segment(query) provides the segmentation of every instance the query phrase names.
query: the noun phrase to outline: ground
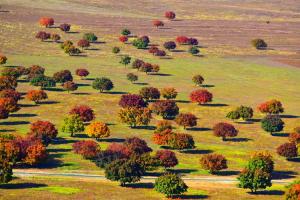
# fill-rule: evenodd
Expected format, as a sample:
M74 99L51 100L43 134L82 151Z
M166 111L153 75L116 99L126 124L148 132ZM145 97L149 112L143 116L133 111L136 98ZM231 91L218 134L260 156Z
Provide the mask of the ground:
M8 63L3 67L40 65L46 68L46 74L50 76L60 70L69 69L73 74L77 68L86 68L91 72L87 80L82 80L74 75L75 81L80 86L77 91L69 94L61 89L48 90L49 101L37 106L25 99L21 100L22 109L5 120L0 121L0 132L25 135L28 131L30 122L40 119L52 121L60 130L63 119L74 105L83 104L91 106L95 111L97 119L110 125L111 137L98 142L103 149L112 142L121 142L125 137L136 136L144 138L154 150L159 150L159 146L154 144L151 139L156 121L162 118L155 116L148 128L131 129L118 121L117 114L119 109L118 102L123 93L137 93L143 86L151 86L159 88L170 86L176 88L179 93L177 100L181 112L191 112L198 117L198 127L186 131L177 126L177 131L193 135L197 149L185 152L175 151L180 163L174 170L186 176L208 175L207 171L201 169L199 162L201 155L213 152L223 154L228 160L229 169L219 175L224 176L236 176L245 165L250 153L257 150L267 150L272 153L276 164L274 178L296 178L300 169L299 158L289 161L276 155L276 147L287 141L287 137L293 128L300 125L299 90L299 79L300 11L300 3L292 0L283 1L275 0L269 2L261 1L221 1L195 0L188 3L184 1L128 1L81 1L71 0L55 1L3 0L0 16L0 52L8 56ZM232 123L225 118L227 112L240 105L247 105L255 108L260 103L275 98L282 101L286 111L282 116L285 123L284 131L272 136L261 129L259 120L264 116L256 111L251 123L233 123L239 130L239 136L234 140L224 142L213 136L211 129L216 122L225 121ZM73 138L59 131L59 139L49 146L50 158L40 169L49 171L72 172L80 172L96 174L104 173L91 162L83 159L71 151L72 142L89 138L84 134L78 134ZM198 38L202 47L200 50L203 57L192 56L187 53L187 46L180 46L178 52L168 52L170 59L155 58L145 50L136 50L130 45L122 44L117 40L121 29L127 27L136 35L149 35L152 43L161 46L165 41L174 40L179 34ZM87 32L93 32L100 38L100 42L95 44L80 57L71 57L64 54L57 43L49 42L41 42L33 37L40 30L60 34L63 40L69 39L76 42ZM128 54L134 58L139 58L161 66L160 75L146 75L119 64L120 57L110 52L113 46L120 46L122 55ZM190 80L195 73L204 75L206 88L214 94L214 100L210 106L200 106L189 102L189 93L196 88ZM42 16L52 16L56 24L65 23L72 23L72 33L64 33L55 28L47 29L39 27L38 20ZM114 82L115 88L109 93L101 94L91 88L92 79L103 76L109 77ZM153 28L151 20L162 19L165 10L174 10L179 19L171 22L165 19L165 27L161 29ZM269 45L268 50L259 51L250 46L250 41L255 38L264 38ZM125 79L128 72L133 72L139 75L138 84L132 84ZM19 81L18 91L24 93L34 88L27 83ZM208 197L215 193L214 200L221 197L212 189L207 189ZM230 185L232 191L242 195L248 194ZM261 198L259 195L252 198Z

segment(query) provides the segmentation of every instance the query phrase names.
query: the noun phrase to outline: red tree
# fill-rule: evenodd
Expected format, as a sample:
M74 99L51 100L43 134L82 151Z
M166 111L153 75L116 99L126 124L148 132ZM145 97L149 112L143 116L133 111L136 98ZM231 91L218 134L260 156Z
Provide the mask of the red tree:
M42 40L43 41L49 39L50 39L51 34L49 33L47 33L43 31L39 31L36 35L35 37L38 39Z
M46 17L42 17L41 19L40 17L39 24L42 26L44 26L48 28L49 27L53 25L54 25L54 19L52 18Z
M160 50L156 47L155 46L151 46L148 51L149 53L154 54L158 51Z
M75 143L72 145L73 149L74 152L81 155L86 159L92 159L96 157L96 156L100 151L100 147L97 142L90 140L86 140L84 141L79 141Z
M107 147L106 151L109 152L117 154L122 158L129 158L132 152L126 145L117 143L113 143L111 144Z
M122 95L120 101L119 100L119 105L124 108L129 107L146 107L147 105L148 104L144 101L142 96L134 94L124 94L126 95Z
M81 78L84 77L88 76L89 75L89 71L86 69L76 69L76 75L80 76Z
M90 42L89 41L85 39L82 39L78 41L77 45L83 49L89 47L90 46Z
M165 17L170 20L171 20L175 19L176 15L173 11L166 11L165 13Z
M237 136L238 132L238 130L236 130L234 126L230 124L221 122L221 123L216 124L213 128L214 135L218 137L222 137L222 140L225 141L226 139L226 137L233 137Z
M48 98L47 93L42 90L31 90L30 92L29 90L26 96L27 99L36 103L39 103L40 101Z
M0 107L1 107L11 113L11 112L15 112L19 110L20 108L16 101L12 98L0 98Z
M126 36L120 36L119 39L120 42L124 43L128 41L128 37Z
M124 145L127 146L130 150L132 152L139 155L149 152L150 152L153 150L149 147L148 147L147 143L143 140L137 137L130 137L132 138L127 138L125 141Z
M281 156L288 158L298 157L296 156L298 156L298 152L297 147L295 143L285 143L281 145L277 148L277 153Z
M55 129L55 125L48 121L40 121L40 120L33 123L32 122L30 126L30 130L29 134L43 141L43 145L44 143L46 146L57 136L58 132L56 128Z
M176 38L176 42L179 44L188 44L189 40L189 38L185 36L179 36Z
M162 21L158 20L154 20L153 23L154 26L158 28L159 27L163 27L164 25L164 23Z
M6 89L1 91L0 92L0 98L11 98L15 100L16 101L20 100L21 98L21 94L18 92L12 89Z
M190 98L192 102L196 102L200 104L206 104L204 103L210 102L212 101L213 97L212 93L211 93L204 89L197 89L199 90L192 91L190 95Z
M26 152L26 156L24 160L25 163L30 165L33 166L34 166L43 162L47 157L46 147L44 146L40 140L36 140L36 141L30 144L31 145L27 147Z
M89 106L83 105L78 105L74 107L73 107L69 113L69 114L73 115L75 114L79 115L82 121L87 122L91 121L95 118L94 111Z
M197 125L197 117L194 115L190 113L181 113L175 118L175 122L179 125L184 127L184 129L187 127L193 127Z
M159 150L158 152L157 150L155 157L160 160L162 166L165 166L163 167L168 168L176 166L178 164L178 160L174 152L173 152L169 150Z
M17 79L15 77L11 76L0 76L0 92L1 90L10 89L14 89L16 88L18 84L17 83Z

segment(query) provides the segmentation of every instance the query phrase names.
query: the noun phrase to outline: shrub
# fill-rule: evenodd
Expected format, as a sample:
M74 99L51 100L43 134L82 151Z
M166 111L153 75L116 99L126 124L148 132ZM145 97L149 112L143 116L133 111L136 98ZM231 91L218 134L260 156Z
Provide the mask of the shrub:
M93 120L94 119L95 119L94 111L88 106L84 105L78 105L74 107L70 110L69 114L72 115L78 115L83 122L88 122Z
M71 25L69 24L63 23L65 24L60 24L59 28L61 29L59 30L66 32L70 31Z
M56 86L56 83L54 79L50 77L48 77L44 75L37 75L33 77L30 80L30 85L36 86L40 86L42 88L40 89L54 87Z
M209 170L209 173L213 174L223 169L227 169L228 168L227 164L227 160L226 159L223 155L217 154L209 154L202 156L202 158L200 159L200 163L203 169L208 170Z
M156 54L159 49L157 47L153 46L151 46L148 51L148 52L152 54Z
M289 134L289 141L295 143L296 144L300 144L300 133L294 132L293 132Z
M88 48L90 46L90 42L89 41L85 39L82 39L78 41L77 45L83 49Z
M194 47L190 47L188 51L190 54L195 55L199 54L200 52L200 51L197 47L193 46Z
M6 63L7 61L7 57L3 55L0 54L0 63L1 65Z
M144 65L144 61L143 61L139 59L135 59L133 63L132 64L132 68L134 69L138 69L138 70Z
M42 90L32 90L28 91L28 92L26 96L27 99L36 103L36 104L40 102L42 100L44 100L48 98L48 96L46 92Z
M161 94L164 98L169 100L170 99L176 99L178 93L175 88L169 87L171 88L164 88L161 90Z
M191 45L198 45L198 40L195 38L189 38L188 40L188 44Z
M79 68L81 69L76 69L76 72L75 72L77 76L82 77L80 78L85 77L89 75L89 71L87 69Z
M174 152L173 152L169 150L160 150L156 152L155 158L159 159L162 166L166 168L168 168L176 166L178 164L178 160Z
M15 78L11 76L0 76L0 91L7 89L15 89L17 86L18 85L17 82L16 78Z
M49 37L51 36L50 33L47 33L43 31L39 31L36 35L35 37L38 39L42 40L40 41L44 41L51 38Z
M83 39L84 39L90 42L94 42L98 40L98 37L93 33L85 33L83 37Z
M81 132L84 131L84 126L83 122L80 117L79 115L71 115L67 117L64 120L62 127L62 132L66 133L70 133L71 135L71 137L73 137L75 133Z
M193 76L192 80L195 84L197 86L201 86L204 81L204 78L200 75L196 75L194 76Z
M192 102L197 102L199 104L204 104L208 102L211 102L213 98L213 97L212 93L211 93L204 89L197 89L199 90L192 91L190 95L190 98Z
M253 41L251 42L253 47L255 47L257 49L266 49L268 45L267 44L263 39L253 39L255 40L251 40Z
M117 54L120 52L120 48L118 47L113 47L112 52L112 53Z
M158 50L153 54L156 56L162 57L166 56L166 52L162 50Z
M152 24L153 22L153 26L158 27L156 28L160 27L163 27L164 25L164 23L162 21L158 20L153 20Z
M279 116L275 115L267 115L266 117L261 120L261 127L266 131L271 133L272 134L274 132L278 132L282 131L284 127L284 123Z
M263 103L258 106L258 110L263 113L273 114L277 114L285 112L284 111L284 109L281 102L277 100L274 99Z
M68 91L68 94L70 91L74 91L78 89L78 85L75 83L71 81L67 81L66 83L65 81L62 85L63 88Z
M189 40L189 38L185 36L178 36L176 39L176 41L177 43L182 45L183 44L188 44Z
M159 99L160 97L160 93L158 89L153 87L143 87L139 92L139 93L144 99L148 100Z
M133 137L129 138L126 138L124 145L127 146L130 151L135 154L140 155L141 155L145 153L151 152L152 150L147 144L145 141L137 137Z
M168 129L172 130L173 127L172 126L171 122L167 120L161 120L157 122L156 127L155 133L159 133Z
M179 112L179 108L176 103L175 101L169 100L161 100L153 103L150 108L156 114L161 116L165 119L171 119L175 118L175 117Z
M47 28L53 25L54 25L54 19L49 17L41 17L39 21L39 23L41 26L45 26Z
M65 49L65 47L68 47L73 46L73 42L69 40L64 41L61 45L60 44L61 49Z
M0 106L0 119L7 119L9 116L9 111L7 110L6 109L4 106Z
M1 107L10 113L15 112L17 112L20 108L21 107L17 104L17 100L16 102L13 98L0 98L0 107Z
M57 42L61 39L60 35L56 34L51 34L51 36L50 36L53 41Z
M15 100L16 102L21 99L21 94L18 92L12 89L7 89L0 91L0 98L11 98Z
M193 137L191 135L182 133L177 133L175 134L171 134L170 137L167 142L168 146L174 149L181 149L179 150L186 149L191 149L195 148L194 143Z
M124 108L131 107L146 107L147 105L147 103L143 100L142 96L134 94L124 94L126 95L122 95L120 101L119 100L119 105Z
M147 48L147 47L149 43L148 43L144 40L140 38L133 40L132 45L133 43L133 46L137 47L139 49L143 49Z
M165 13L165 17L170 20L172 20L176 18L176 14L172 11L166 11Z
M120 64L122 64L126 67L129 63L130 65L131 59L131 57L127 56L123 56L122 58L121 56Z
M178 195L183 193L187 191L188 187L180 177L175 174L167 173L157 178L155 181L154 187L157 192L162 193L167 197L171 197L174 195Z
M124 43L128 41L128 37L126 36L120 36L119 39L120 42Z
M112 89L113 89L114 86L112 81L109 79L105 77L101 77L103 78L97 78L93 81L92 86L95 89L100 91L101 94L104 91L108 91Z
M83 158L88 159L94 159L100 151L100 147L97 142L90 140L86 140L84 141L80 141L73 143L72 148L73 146L73 151L77 154L79 154L83 156Z
M222 140L225 141L226 139L226 137L236 137L238 133L238 129L237 131L234 126L230 124L221 122L222 123L219 123L215 125L214 125L213 129L214 135L218 137L222 137Z
M46 147L44 146L40 140L37 140L29 146L26 150L26 156L24 160L24 164L25 163L29 165L34 166L39 164L45 161L47 157Z
M96 138L97 139L107 137L111 136L110 135L110 130L106 124L101 122L95 121L97 122L93 122L86 127L85 130L86 134L90 137Z
M129 29L125 28L121 31L121 33L123 36L127 36L131 34L131 31Z
M151 111L147 108L132 107L128 107L121 109L118 114L120 121L127 124L132 128L136 127L138 125L147 125L149 124L152 117L151 115Z
M240 115L238 111L235 110L233 111L228 112L227 116L226 114L226 118L228 118L232 120L235 120L240 119Z
M176 43L172 41L169 41L164 43L164 48L166 48L168 50L172 50L176 48Z
M149 37L144 35L144 36L139 37L139 39L140 39L145 43L149 44L150 42L150 41Z
M57 137L58 132L56 128L55 129L55 125L48 121L41 121L39 120L30 124L30 130L29 134L39 139L43 142L44 145L48 146L49 143L51 143L51 141Z
M297 147L295 143L285 143L281 145L277 148L277 153L281 156L288 158L298 157L296 156L298 156L298 152Z
M128 80L133 83L134 82L138 80L138 76L132 73L129 73L125 76L127 76L127 80Z
M81 52L79 49L72 45L70 46L66 46L64 47L64 51L65 53L70 55L71 56L80 54Z
M64 70L54 73L53 78L56 81L54 82L63 83L69 81L73 81L73 78L71 72L68 70Z
M186 127L193 127L197 125L197 117L194 115L190 113L181 113L175 118L175 122L180 126L181 126L185 127L183 128L186 129Z

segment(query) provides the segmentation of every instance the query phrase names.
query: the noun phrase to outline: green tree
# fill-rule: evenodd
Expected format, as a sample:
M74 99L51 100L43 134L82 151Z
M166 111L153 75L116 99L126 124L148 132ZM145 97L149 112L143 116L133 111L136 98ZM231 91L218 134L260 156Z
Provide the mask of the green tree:
M194 46L192 47L187 51L193 55L196 55L200 53L200 50L196 47Z
M98 37L93 33L85 33L83 37L83 39L90 41L88 42L93 42L97 41Z
M127 80L128 80L133 83L134 82L138 80L138 76L132 73L128 73L127 76Z
M118 54L120 52L120 48L118 47L113 47L112 51L114 54Z
M122 64L126 67L129 63L130 65L131 59L131 57L127 56L123 56L120 61L120 64Z
M253 116L253 109L250 107L245 106L241 105L242 106L238 107L236 111L239 113L240 118L242 118L244 120L251 119Z
M125 28L121 31L121 33L122 35L127 36L131 34L131 31L129 29Z
M156 179L155 182L154 187L156 191L161 193L165 194L166 197L171 197L174 195L182 194L183 193L187 191L188 187L180 177L175 174L169 173L166 174L161 176Z
M235 109L234 111L230 111L226 116L226 118L233 120L237 120L241 118L240 117L239 111L238 113Z
M65 133L70 133L72 138L74 135L74 133L76 133L84 131L84 124L79 115L70 115L64 119L63 125L61 130Z
M42 75L39 75L34 77L30 80L30 84L34 86L40 86L41 88L42 89L51 87L55 87L56 85L56 83L54 79L53 78Z
M151 115L151 111L147 108L127 107L129 108L124 108L119 111L119 117L121 122L127 124L132 128L136 127L138 125L147 125L149 124L152 117Z
M284 123L278 115L269 115L267 116L261 120L261 127L266 131L271 133L271 134L275 132L279 132L283 130L284 127Z
M144 49L148 46L148 42L145 41L140 38L136 39L135 39L132 44L133 44L133 46L137 47L139 49Z
M97 78L93 81L92 86L94 89L99 90L100 90L100 94L101 93L105 90L108 91L112 89L113 89L114 86L112 81L109 79L105 77L101 77L103 78Z
M13 173L12 168L14 157L14 152L10 151L13 149L9 148L7 139L3 138L1 138L0 141L0 183L6 183L12 180L12 177Z

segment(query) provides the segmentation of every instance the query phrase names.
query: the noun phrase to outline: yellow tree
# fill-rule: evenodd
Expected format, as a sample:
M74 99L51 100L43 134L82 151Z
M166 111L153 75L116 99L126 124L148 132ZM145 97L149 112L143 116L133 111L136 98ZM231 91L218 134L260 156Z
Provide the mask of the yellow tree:
M94 121L96 122L93 122L89 125L86 127L85 132L88 136L98 139L100 138L109 137L110 135L110 130L106 124L105 123Z

